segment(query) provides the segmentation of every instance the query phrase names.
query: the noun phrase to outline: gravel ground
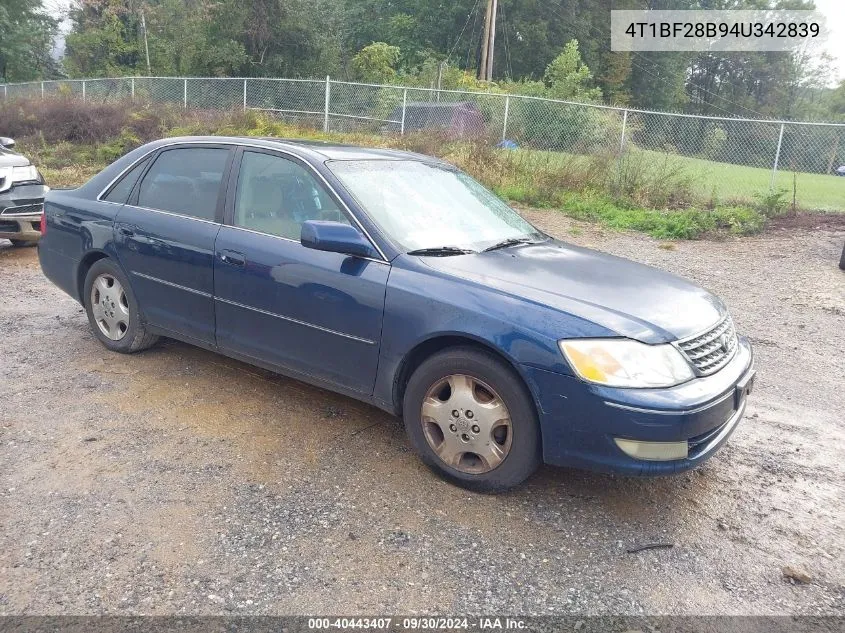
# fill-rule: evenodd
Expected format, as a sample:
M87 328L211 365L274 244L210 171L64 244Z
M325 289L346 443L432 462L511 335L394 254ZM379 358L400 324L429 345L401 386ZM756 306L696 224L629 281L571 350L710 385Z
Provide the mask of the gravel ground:
M753 338L760 373L746 419L727 446L701 469L678 477L640 480L546 467L521 489L496 497L471 494L435 479L412 454L399 422L366 405L179 343L164 341L148 352L129 357L107 352L90 334L81 307L42 278L34 250L0 245L0 330L4 347L0 360L0 614L310 614L314 613L713 614L845 614L845 461L845 274L836 268L845 231L781 231L739 240L661 243L639 234L605 232L549 212L525 211L534 222L561 238L656 265L696 280L726 299L739 330ZM810 575L807 584L784 579L784 565ZM627 549L659 540L675 546L628 554Z

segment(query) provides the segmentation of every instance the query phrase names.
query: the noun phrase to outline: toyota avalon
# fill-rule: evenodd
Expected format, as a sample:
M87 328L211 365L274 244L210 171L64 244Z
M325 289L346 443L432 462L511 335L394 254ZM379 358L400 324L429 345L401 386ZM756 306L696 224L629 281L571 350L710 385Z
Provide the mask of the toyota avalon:
M413 447L428 466L451 482L476 490L497 491L521 483L543 462L634 475L669 474L694 467L713 455L739 425L754 380L753 353L747 340L738 336L723 301L693 283L651 267L556 240L543 233L465 173L437 159L406 152L256 138L192 137L159 140L132 151L77 189L48 193L38 257L45 275L84 306L93 334L112 352L131 353L150 347L159 336L170 337L366 401L401 417Z

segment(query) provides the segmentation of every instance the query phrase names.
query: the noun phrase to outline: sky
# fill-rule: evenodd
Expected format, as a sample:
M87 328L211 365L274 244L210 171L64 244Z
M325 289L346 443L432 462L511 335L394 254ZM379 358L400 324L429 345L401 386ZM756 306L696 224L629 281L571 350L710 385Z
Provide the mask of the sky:
M829 35L827 40L826 49L835 59L838 64L838 73L837 82L845 78L845 0L814 0L817 10L827 17L827 28Z
M845 79L845 0L814 0L817 10L827 18L827 30L829 35L825 47L828 53L834 57L837 68L837 76L832 78L831 85L836 85L840 81ZM44 4L50 14L57 16L65 14L72 0L44 0ZM62 57L64 50L64 35L69 27L66 21L61 27L54 50L54 57Z

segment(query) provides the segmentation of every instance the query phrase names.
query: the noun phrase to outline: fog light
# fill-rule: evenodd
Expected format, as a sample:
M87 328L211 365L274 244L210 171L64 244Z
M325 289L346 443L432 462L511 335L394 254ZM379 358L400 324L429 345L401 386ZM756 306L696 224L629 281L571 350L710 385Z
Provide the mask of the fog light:
M688 444L686 441L678 442L645 442L619 438L615 438L614 441L621 450L631 457L639 460L656 461L669 461L688 458Z

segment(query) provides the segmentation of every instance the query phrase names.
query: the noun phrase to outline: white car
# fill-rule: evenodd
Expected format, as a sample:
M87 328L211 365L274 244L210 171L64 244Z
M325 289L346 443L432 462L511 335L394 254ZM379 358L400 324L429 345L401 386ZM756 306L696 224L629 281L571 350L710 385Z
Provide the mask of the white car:
M14 143L12 139L0 136L0 239L9 239L14 246L34 245L40 237L40 226L44 197L48 190L41 175L26 157L12 150Z

